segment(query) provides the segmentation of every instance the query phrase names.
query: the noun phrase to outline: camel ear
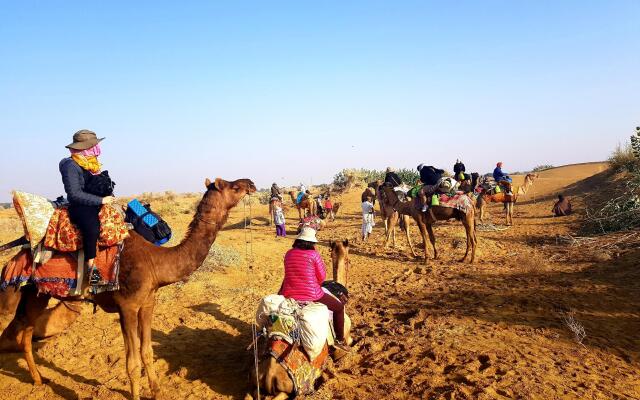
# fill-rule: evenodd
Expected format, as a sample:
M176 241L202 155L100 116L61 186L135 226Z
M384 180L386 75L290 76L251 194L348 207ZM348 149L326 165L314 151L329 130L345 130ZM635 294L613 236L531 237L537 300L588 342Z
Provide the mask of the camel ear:
M217 190L220 191L225 187L225 183L227 183L222 179L218 177L215 180L214 185Z
M348 247L349 245L349 243L348 239L345 239L343 242L344 247Z
M205 187L208 188L209 188L209 187L211 183L210 179L208 178L206 178L205 181Z

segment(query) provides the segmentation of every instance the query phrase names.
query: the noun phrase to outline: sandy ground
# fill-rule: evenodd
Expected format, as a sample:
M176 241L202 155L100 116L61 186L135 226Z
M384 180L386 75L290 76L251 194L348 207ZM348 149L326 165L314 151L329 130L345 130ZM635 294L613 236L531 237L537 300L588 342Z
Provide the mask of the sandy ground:
M355 351L336 364L337 375L324 383L313 398L358 399L507 399L640 399L640 299L637 249L614 253L555 245L555 236L576 231L579 214L559 220L548 216L554 196L560 191L573 196L575 209L583 209L583 196L608 176L604 165L596 163L545 170L528 195L521 199L515 211L515 227L499 232L479 232L478 261L473 265L457 263L464 252L464 230L459 222L441 223L435 228L441 257L424 268L421 260L410 257L405 239L399 235L397 249L383 249L383 227L379 220L369 243L357 241L360 228L360 189L339 196L343 204L337 220L319 233L321 253L329 263L328 240L351 240L350 300L348 310L354 322ZM276 240L274 228L266 226L267 206L252 206L254 227L250 233L243 229L243 219L249 212L240 206L233 211L226 229L219 234L216 245L236 250L242 257L237 266L200 269L186 282L160 289L153 327L155 362L161 376L164 399L238 399L246 393L249 356L243 349L250 341L251 323L259 297L277 291L283 275L282 257L290 245L297 211L288 211L289 238ZM36 360L49 384L34 388L21 354L0 354L0 388L5 398L60 399L92 398L113 400L128 398L128 379L125 371L123 345L116 314L94 313L89 305L66 333L37 344ZM21 230L11 210L0 211L0 243L18 237ZM190 208L178 199L175 207L185 209L168 217L179 239L190 218ZM582 345L578 344L562 320L570 312L587 332ZM492 223L502 223L501 205L489 207ZM414 223L412 233L415 243L421 243ZM4 262L12 253L0 253ZM143 395L149 395L145 380Z

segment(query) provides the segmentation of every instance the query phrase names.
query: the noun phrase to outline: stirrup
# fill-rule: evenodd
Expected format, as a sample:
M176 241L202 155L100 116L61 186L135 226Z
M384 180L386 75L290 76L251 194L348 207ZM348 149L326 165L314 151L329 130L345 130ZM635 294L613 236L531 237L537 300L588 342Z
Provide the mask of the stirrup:
M101 276L99 271L97 267L94 265L93 267L89 267L89 284L90 286L94 286L98 284L101 280Z

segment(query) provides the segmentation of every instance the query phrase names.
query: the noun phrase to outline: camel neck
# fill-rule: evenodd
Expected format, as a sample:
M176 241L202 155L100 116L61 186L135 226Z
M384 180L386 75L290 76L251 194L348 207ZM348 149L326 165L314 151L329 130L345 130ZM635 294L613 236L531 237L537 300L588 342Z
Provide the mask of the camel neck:
M203 263L209 252L210 248L214 242L220 229L227 219L228 211L218 210L214 207L213 209L205 214L197 211L193 219L188 228L186 235L180 244L170 249L165 260L162 260L161 265L165 268L158 268L158 279L160 286L163 286L183 280L198 268Z
M336 282L346 287L347 287L347 263L345 257L341 257L336 261L334 262L333 267L333 271L334 275L333 278Z

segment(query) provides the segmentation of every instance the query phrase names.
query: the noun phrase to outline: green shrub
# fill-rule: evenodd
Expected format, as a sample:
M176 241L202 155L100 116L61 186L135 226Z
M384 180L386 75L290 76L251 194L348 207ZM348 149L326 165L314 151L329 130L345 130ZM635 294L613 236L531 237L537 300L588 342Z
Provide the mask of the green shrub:
M334 176L333 184L339 188L349 187L355 184L367 184L379 180L384 180L386 170L373 170L360 168L362 169L344 169ZM409 169L403 168L395 171L404 183L412 186L419 178L419 174L417 170L416 171Z
M623 146L619 145L609 159L611 167L618 171L627 171L628 177L625 189L622 195L608 201L600 209L594 210L588 208L583 230L590 233L606 233L640 227L640 127L636 127L636 133L631 138L631 143Z
M554 165L548 164L542 164L544 165L539 165L533 168L532 171L533 172L539 172L544 171L549 169L554 168Z

